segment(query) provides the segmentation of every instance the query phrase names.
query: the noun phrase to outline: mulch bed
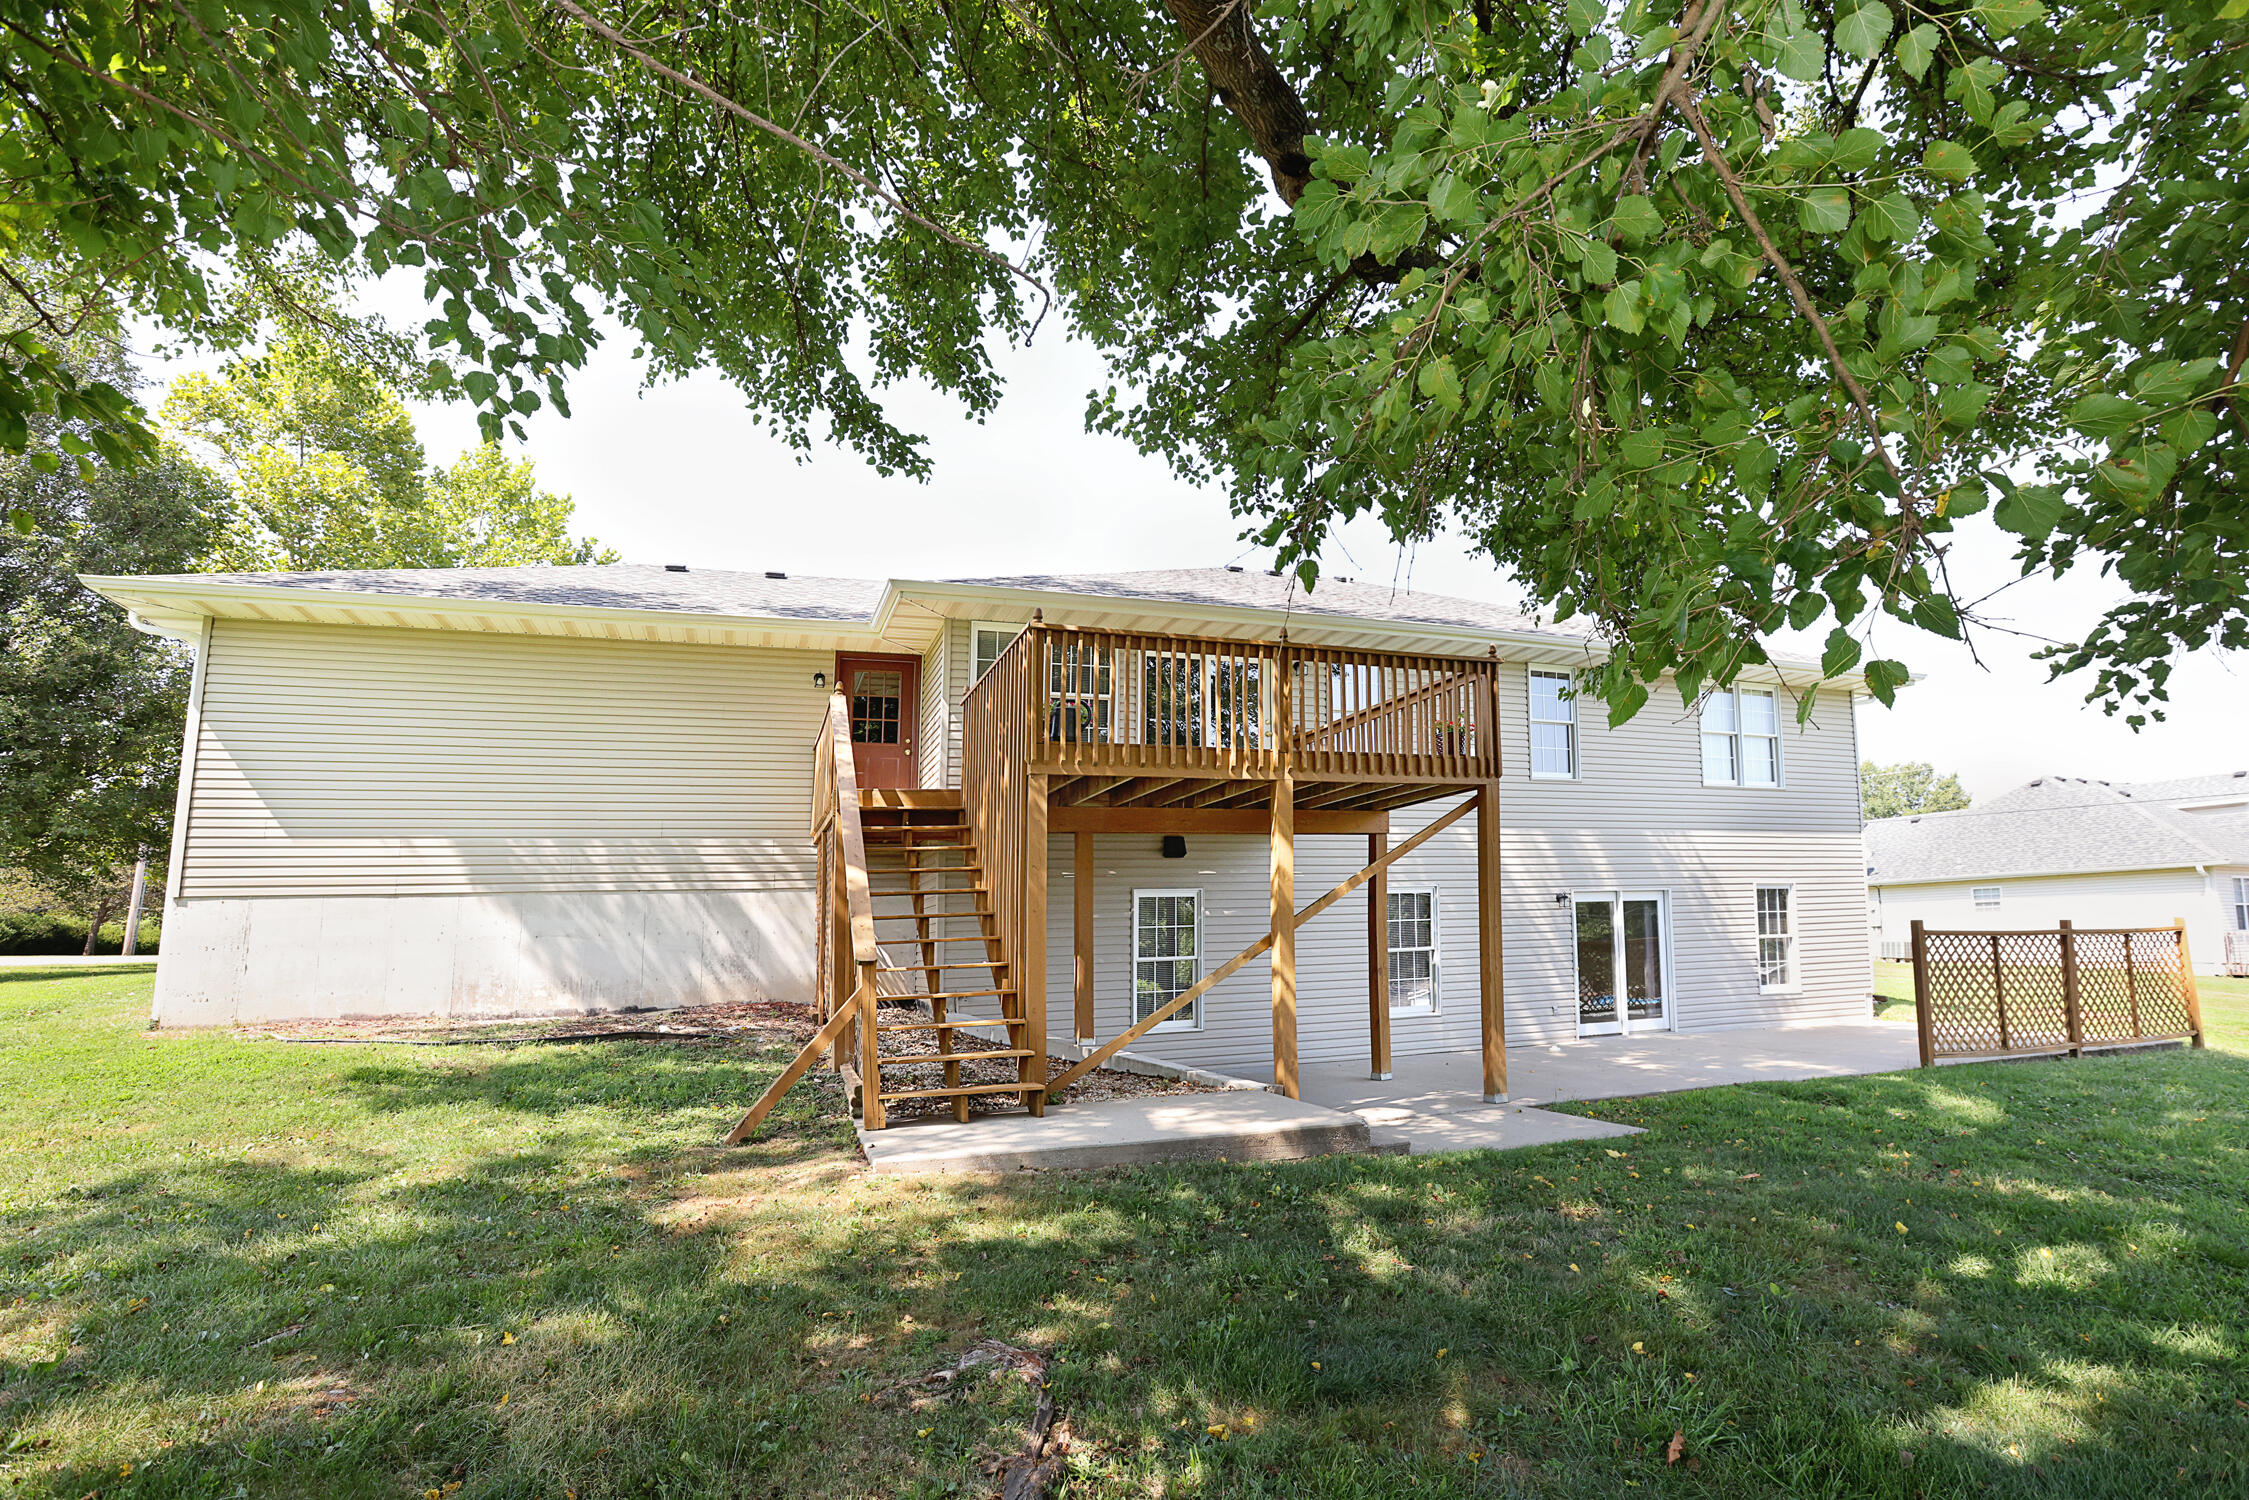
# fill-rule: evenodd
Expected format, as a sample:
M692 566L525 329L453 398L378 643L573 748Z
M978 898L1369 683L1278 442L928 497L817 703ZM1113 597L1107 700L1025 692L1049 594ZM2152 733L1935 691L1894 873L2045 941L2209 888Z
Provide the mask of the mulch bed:
M433 1046L504 1046L606 1041L639 1041L698 1047L800 1047L818 1031L819 1017L813 1007L780 1001L721 1002L672 1009L481 1021L439 1017L382 1017L271 1022L236 1027L237 1035L304 1044L379 1044ZM1085 1102L1216 1091L1210 1085L1103 1069L1090 1072L1064 1092L1065 1100ZM886 1084L893 1089L935 1088L945 1081L934 1032L903 1032L884 1035L885 1056L926 1055L930 1063L886 1070ZM965 1083L1011 1082L1019 1076L1015 1059L960 1064ZM941 1099L894 1101L887 1114L898 1119L950 1113L950 1102ZM1018 1095L972 1096L973 1113L1016 1112L1022 1108ZM928 1015L927 1002L884 1002L885 1020ZM959 1033L955 1050L979 1050L1004 1044ZM1066 1056L1048 1058L1048 1077L1060 1076L1075 1060ZM996 1026L983 1033L991 1039L1005 1034Z

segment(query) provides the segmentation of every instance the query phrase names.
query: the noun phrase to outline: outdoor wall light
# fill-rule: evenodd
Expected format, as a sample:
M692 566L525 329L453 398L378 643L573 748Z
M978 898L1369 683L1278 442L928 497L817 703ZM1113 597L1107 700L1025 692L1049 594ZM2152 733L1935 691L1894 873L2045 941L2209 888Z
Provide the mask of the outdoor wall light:
M1570 893L1565 891L1556 893L1554 899L1557 904L1567 903L1571 899Z
M1186 857L1187 850L1184 835L1162 835L1161 850L1162 857L1168 859L1182 859Z
M815 672L812 677L812 683L815 688L826 688L828 679L826 672Z

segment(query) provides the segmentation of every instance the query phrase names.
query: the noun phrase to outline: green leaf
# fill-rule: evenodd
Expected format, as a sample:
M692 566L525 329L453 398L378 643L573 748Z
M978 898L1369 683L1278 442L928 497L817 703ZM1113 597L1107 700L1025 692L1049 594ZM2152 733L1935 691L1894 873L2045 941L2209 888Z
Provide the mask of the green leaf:
M1589 284L1605 284L1615 281L1618 261L1615 250L1605 242L1596 240L1586 243L1580 268Z
M1799 202L1799 225L1808 232L1820 234L1840 234L1849 228L1851 213L1850 195L1846 189L1839 187L1826 187L1812 189Z
M1610 222L1612 229L1627 242L1636 244L1662 232L1663 218L1644 195L1628 195L1618 202Z
M2082 398L2071 407L2066 419L2069 426L2089 437L2100 439L2113 439L2121 436L2145 420L2150 414L2147 407L2133 399L2108 393L2096 393Z
M1925 22L1914 27L1900 38L1896 51L1899 66L1916 82L1924 77L1934 57L1941 33L1933 23Z
M1872 58L1877 54L1894 26L1893 18L1886 5L1879 3L1865 4L1843 16L1836 25L1835 39L1838 49L1860 58Z
M1862 646L1843 626L1837 625L1827 636L1821 662L1822 677L1836 677L1848 671L1860 661L1862 654Z
M1915 603L1910 613L1913 622L1930 632L1949 639L1959 639L1961 630L1957 609L1950 598L1941 594L1933 594Z
M1789 606L1788 617L1790 628L1801 631L1808 628L1825 612L1827 605L1825 598L1815 590L1807 589L1796 596Z
M2046 13L2046 7L2038 0L1977 0L1971 10L1997 38L2004 38L2021 30Z
M1976 168L1975 159L1967 147L1956 141L1932 141L1925 149L1922 161L1924 169L1936 176L1952 182L1966 182L1974 175Z
M1568 0L1567 19L1570 30L1579 37L1590 35L1606 16L1607 6L1604 0Z
M2068 509L2062 492L2054 486L2020 486L2013 493L2002 498L1994 511L1994 521L2003 529L2034 541L2045 541L2060 523Z
M1923 222L1921 213L1908 195L1899 190L1871 202L1862 216L1870 234L1880 238L1902 243L1910 240L1918 233Z
M1603 303L1604 313L1608 324L1628 334L1637 334L1644 328L1644 315L1640 304L1643 285L1636 278L1621 283L1609 292Z
M1422 364L1417 379L1417 387L1423 395L1435 400L1451 411L1458 412L1463 405L1460 379L1450 356L1441 355Z
M1820 35L1802 25L1786 26L1776 18L1773 30L1767 34L1775 50L1775 67L1785 76L1798 82L1814 82L1820 80L1824 73L1826 49Z
M1902 663L1888 659L1879 659L1866 663L1864 675L1868 688L1885 707L1894 706L1895 689L1910 680L1910 672Z
M33 512L25 508L18 507L9 509L8 520L18 534L29 535L33 533L36 524Z

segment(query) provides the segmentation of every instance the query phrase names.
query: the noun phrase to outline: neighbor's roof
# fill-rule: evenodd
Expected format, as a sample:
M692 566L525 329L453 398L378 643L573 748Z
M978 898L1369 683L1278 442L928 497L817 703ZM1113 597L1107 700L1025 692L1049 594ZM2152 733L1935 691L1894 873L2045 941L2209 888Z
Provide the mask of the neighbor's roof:
M2044 777L1965 810L1875 820L1863 830L1871 886L1975 879L2249 864L2249 772L2233 772L2155 783L2109 783L2080 778Z

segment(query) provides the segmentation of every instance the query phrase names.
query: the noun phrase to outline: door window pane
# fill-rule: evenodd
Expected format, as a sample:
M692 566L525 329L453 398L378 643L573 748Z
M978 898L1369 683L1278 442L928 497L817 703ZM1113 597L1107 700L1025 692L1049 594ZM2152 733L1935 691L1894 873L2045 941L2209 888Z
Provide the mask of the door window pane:
M1625 994L1630 1018L1636 1022L1663 1019L1665 1002L1662 903L1660 899L1628 898L1621 903L1624 934Z
M1195 985L1200 978L1199 927L1199 892L1136 892L1134 930L1134 1021L1143 1020ZM1161 1024L1191 1026L1199 1024L1199 1000Z
M1577 966L1581 1025L1615 1023L1618 1019L1615 964L1614 906L1607 898L1576 902Z
M903 677L898 670L853 669L850 689L852 738L855 743L893 745L900 743Z

